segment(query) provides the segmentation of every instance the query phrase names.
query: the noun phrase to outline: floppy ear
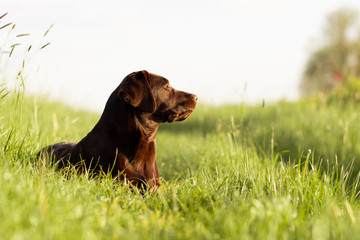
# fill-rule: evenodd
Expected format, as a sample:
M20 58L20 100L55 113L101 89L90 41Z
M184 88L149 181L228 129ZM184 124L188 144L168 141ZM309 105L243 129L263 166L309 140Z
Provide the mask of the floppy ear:
M155 104L153 95L150 88L150 77L148 72L144 70L143 71L135 72L130 74L126 77L121 85L118 95L126 102L132 106L139 109L144 112L148 112L150 113L155 111Z

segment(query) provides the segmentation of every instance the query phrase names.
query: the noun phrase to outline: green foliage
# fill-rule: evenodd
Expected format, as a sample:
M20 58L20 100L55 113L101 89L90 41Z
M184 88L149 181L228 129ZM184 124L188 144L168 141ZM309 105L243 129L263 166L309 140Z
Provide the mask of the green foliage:
M348 105L350 104L355 105L359 105L360 101L360 78L352 76L350 76L344 84L338 86L329 96L328 102L332 103L336 103L340 105Z
M41 147L59 141L77 141L93 127L100 115L70 109L60 104L48 103L44 100L27 97L17 99L13 93L2 99L0 109L0 235L5 239L61 239L287 239L348 239L360 233L358 222L360 215L358 196L358 180L350 161L359 157L359 112L356 106L344 108L308 100L298 103L283 102L268 106L225 106L217 108L200 105L186 122L162 125L157 136L157 159L163 184L159 192L142 196L136 191L131 191L126 185L115 182L108 176L90 178L86 175L76 175L73 171L57 172L50 166L42 166L34 156ZM336 160L334 154L343 157L343 164Z
M315 93L329 93L340 84L344 83L346 78L351 75L356 76L360 76L360 34L354 38L348 33L359 33L360 28L357 24L357 12L352 9L344 8L333 12L328 16L325 28L324 44L311 55L307 63L304 71L300 89L303 95L311 95Z

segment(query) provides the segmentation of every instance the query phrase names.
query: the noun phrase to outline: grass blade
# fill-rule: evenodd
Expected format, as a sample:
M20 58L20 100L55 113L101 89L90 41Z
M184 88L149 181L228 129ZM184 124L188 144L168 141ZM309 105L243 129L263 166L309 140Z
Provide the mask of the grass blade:
M50 42L46 44L41 47L40 50L41 50L48 46L49 44L50 46Z
M12 128L5 143L3 150L3 152L6 152L8 145L11 139L15 132L14 128L13 130Z
M4 88L0 90L0 99L2 99L6 97L10 92L11 91L6 91L6 88Z
M9 23L7 24L6 24L1 27L0 26L0 30L7 27L13 23Z
M15 43L17 44L14 44L10 46L11 48L11 50L9 54L9 57L11 57L14 50L16 46L20 45L20 43Z
M17 24L13 24L13 25L9 32L8 31L8 36L10 36L11 32L15 29L16 25Z
M31 34L26 33L28 34L20 34L15 37L20 37L29 36Z
M44 35L44 37L47 35L50 30L54 25L53 23L47 30Z
M7 15L9 13L4 13L6 14L3 14L0 18L1 19Z

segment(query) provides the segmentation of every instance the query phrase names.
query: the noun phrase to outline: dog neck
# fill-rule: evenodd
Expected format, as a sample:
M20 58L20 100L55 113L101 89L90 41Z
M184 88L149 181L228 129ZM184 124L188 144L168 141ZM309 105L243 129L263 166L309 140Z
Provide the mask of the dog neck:
M130 136L138 135L143 142L148 142L155 141L155 139L159 123L149 119L151 115L151 113L144 114L131 106L125 102L121 100L113 101L118 97L113 94L108 101L106 105L103 113L98 123L94 128L93 131L100 132L107 131L109 135L118 136L122 136L122 139L127 139L131 138ZM105 127L107 129L99 129ZM125 111L128 114L124 114ZM129 136L129 138L125 137Z
M139 129L141 133L143 140L151 142L155 141L155 139L159 125L160 124L152 120L150 120L151 113L145 114L138 114L135 110L135 117L136 125Z

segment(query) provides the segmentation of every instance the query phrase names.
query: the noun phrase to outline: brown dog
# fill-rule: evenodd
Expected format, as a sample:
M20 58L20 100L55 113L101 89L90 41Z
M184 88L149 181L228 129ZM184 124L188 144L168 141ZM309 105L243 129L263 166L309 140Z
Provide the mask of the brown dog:
M185 120L195 108L198 97L194 95L173 89L169 84L168 80L160 76L143 71L139 71L128 75L109 97L102 115L100 119L93 129L78 143L64 142L55 144L47 147L39 152L50 156L53 155L61 168L70 164L75 165L82 163L88 169L100 170L106 172L110 171L113 177L118 177L122 180L125 179L137 186L143 187L147 184L151 187L156 187L160 185L159 180L159 174L155 158L155 139L158 127L160 123Z

